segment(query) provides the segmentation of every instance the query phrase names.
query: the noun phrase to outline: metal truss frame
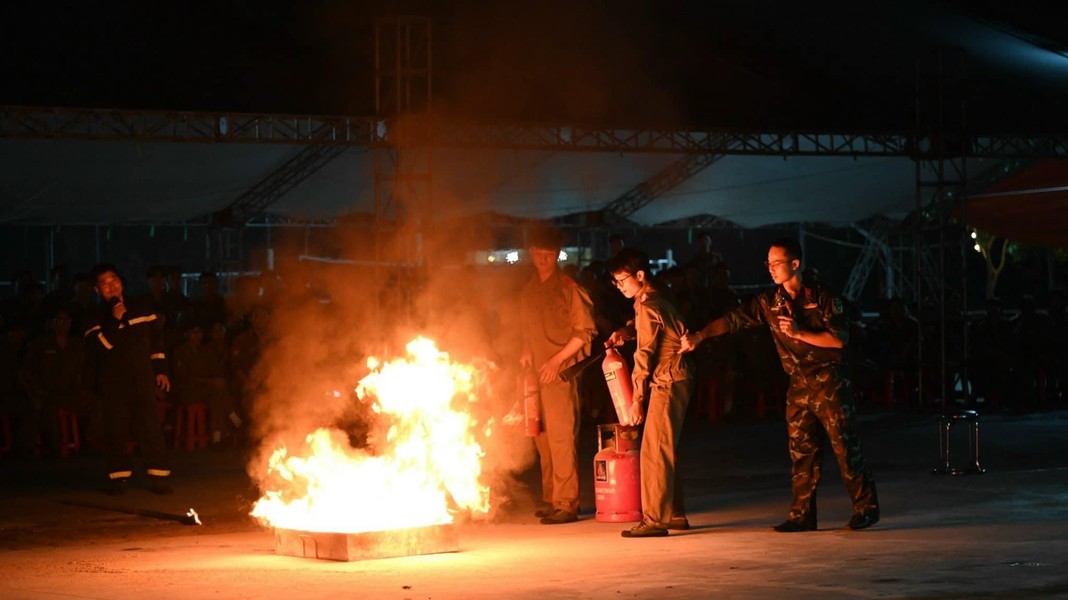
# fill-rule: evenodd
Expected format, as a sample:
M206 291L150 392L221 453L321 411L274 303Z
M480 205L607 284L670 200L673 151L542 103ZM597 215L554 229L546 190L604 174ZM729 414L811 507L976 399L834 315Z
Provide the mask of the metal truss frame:
M264 210L321 168L341 155L347 148L346 146L312 145L303 148L294 156L243 193L221 212L217 220L220 225L241 226Z
M723 154L696 154L686 155L640 183L606 205L602 210L607 215L620 219L628 218L636 212L722 158Z
M0 138L222 143L254 143L386 147L411 146L589 152L736 155L745 156L779 156L916 157L930 154L939 141L938 136L905 132L808 132L713 130L692 131L668 129L595 127L576 125L505 123L432 117L322 116L216 112L156 111L50 107L0 106ZM982 134L956 141L963 155L970 158L1068 158L1068 135Z

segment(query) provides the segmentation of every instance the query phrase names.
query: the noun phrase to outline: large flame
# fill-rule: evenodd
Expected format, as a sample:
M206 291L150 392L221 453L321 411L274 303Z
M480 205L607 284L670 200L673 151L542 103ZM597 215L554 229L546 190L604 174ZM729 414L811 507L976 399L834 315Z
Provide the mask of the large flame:
M489 510L488 487L480 483L482 451L473 434L476 422L465 409L475 400L475 369L454 363L429 340L420 336L406 346L408 357L383 364L373 357L367 361L372 372L361 380L356 390L359 399L372 402L372 409L390 425L383 439L374 440L373 449L352 449L344 432L320 428L307 436L307 452L298 457L282 446L270 457L268 481L277 489L268 489L253 508L252 515L271 527L299 530L350 533L408 528L451 523L450 498L454 507L484 514Z

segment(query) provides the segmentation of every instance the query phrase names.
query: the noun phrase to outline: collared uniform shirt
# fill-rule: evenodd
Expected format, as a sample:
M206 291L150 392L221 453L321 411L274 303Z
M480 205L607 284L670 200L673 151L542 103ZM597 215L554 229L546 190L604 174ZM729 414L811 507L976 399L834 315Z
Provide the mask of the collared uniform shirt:
M844 355L843 348L825 348L812 345L789 337L779 329L778 320L779 314L793 315L801 330L812 332L832 332L843 341L843 346L848 343L848 323L842 301L828 293L824 287L818 284L803 286L792 300L782 286L771 288L753 297L725 316L732 333L744 328L765 324L769 326L784 369L789 376L802 375L816 370L836 367L842 363Z
M657 289L649 285L644 292L635 298L634 306L635 312L634 326L638 345L635 351L632 376L635 401L646 398L650 387L666 387L675 382L689 379L692 368L690 354L680 354L681 339L687 330L681 312Z
M561 365L562 369L589 356L590 345L596 333L591 300L585 290L569 277L557 270L546 281L540 282L536 274L524 287L521 299L522 332L524 346L532 352L535 367L542 364L566 345L573 337L583 340L584 346L574 355Z

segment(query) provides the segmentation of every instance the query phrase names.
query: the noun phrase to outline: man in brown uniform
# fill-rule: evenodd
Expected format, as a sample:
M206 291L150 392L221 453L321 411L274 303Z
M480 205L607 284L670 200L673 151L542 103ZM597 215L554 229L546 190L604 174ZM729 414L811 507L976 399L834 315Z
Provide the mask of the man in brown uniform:
M579 488L576 441L579 427L579 403L573 383L563 382L559 376L561 370L589 355L591 342L596 332L590 298L581 286L561 272L557 263L562 244L560 231L540 226L529 234L529 252L537 274L524 287L521 298L522 336L521 367L537 369L540 386L542 432L534 438L541 462L543 498L553 508L536 512L543 524L558 524L576 522L579 505Z
M803 281L801 269L802 250L795 240L784 238L771 244L766 264L776 287L763 292L741 306L707 325L699 332L683 338L682 351L689 351L709 337L738 331L742 328L764 324L770 327L783 367L790 379L786 410L792 471L792 504L786 521L772 528L779 532L796 532L817 530L816 488L820 477L824 431L836 455L843 480L853 504L853 515L846 527L854 530L868 528L879 520L879 507L875 484L869 466L861 452L856 425L856 412L851 385L842 366L843 348L848 341L848 322L841 300L833 297L819 284Z
M634 301L635 319L625 328L615 331L607 343L618 347L626 339L637 338L637 347L634 355L633 388L630 422L638 424L645 420L640 455L641 493L643 520L639 525L622 532L623 537L659 537L668 535L668 529L688 529L677 467L676 453L686 411L694 388L692 357L681 353L681 340L687 330L679 311L652 282L648 269L649 258L641 251L625 248L608 261L608 269L617 287L625 297ZM648 400L648 409L643 403Z

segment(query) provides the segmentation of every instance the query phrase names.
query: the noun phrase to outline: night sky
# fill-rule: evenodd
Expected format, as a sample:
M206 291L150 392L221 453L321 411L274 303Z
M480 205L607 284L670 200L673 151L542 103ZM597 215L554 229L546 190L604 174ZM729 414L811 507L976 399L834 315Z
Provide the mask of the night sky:
M962 40L945 25L946 14L976 30L998 34L1068 66L1060 17L1038 3L963 2L809 3L779 1L669 2L596 2L432 1L385 2L219 0L212 2L20 2L7 4L0 37L2 104L326 114L370 114L373 110L373 20L392 13L428 16L433 20L435 101L438 111L479 117L546 121L567 120L618 126L900 129L914 125L915 64L935 43ZM1068 119L1060 116L1056 71L1035 79L1046 64L989 64L970 47L967 78L971 122L990 129L1061 130Z

